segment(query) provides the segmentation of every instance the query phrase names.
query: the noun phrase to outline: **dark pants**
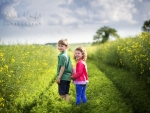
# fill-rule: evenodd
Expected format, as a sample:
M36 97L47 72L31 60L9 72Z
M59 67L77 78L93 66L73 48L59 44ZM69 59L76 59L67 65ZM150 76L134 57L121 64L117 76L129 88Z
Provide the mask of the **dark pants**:
M61 80L60 81L60 82L58 86L58 91L60 95L62 95L69 94L70 82L71 81Z

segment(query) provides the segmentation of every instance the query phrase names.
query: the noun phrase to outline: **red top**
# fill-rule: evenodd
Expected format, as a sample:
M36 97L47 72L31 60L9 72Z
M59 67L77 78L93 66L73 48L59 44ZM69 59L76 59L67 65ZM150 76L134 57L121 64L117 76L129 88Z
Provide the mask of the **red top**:
M72 77L76 79L75 81L78 82L78 81L81 82L87 82L88 80L87 66L85 61L81 60L79 60L76 65L76 74Z

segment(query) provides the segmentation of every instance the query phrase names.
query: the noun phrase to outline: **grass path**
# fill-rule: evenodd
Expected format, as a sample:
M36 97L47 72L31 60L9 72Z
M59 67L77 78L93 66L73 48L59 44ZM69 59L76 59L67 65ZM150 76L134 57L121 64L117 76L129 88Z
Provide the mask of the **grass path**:
M58 84L54 83L38 97L35 104L30 111L26 111L26 112L35 113L77 113L132 113L132 111L131 107L126 105L124 101L122 100L120 92L119 92L111 81L106 77L104 73L103 73L93 64L89 62L88 63L89 79L89 83L87 87L87 96L88 102L79 106L76 106L75 103L75 88L74 84L71 84L70 93L70 102L68 103L63 100L59 100L59 96L57 92L57 85Z

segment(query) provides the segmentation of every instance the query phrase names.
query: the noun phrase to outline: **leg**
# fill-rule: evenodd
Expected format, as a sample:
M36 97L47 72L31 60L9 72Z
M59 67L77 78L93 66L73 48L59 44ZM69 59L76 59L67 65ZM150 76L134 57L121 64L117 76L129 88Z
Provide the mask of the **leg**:
M69 94L66 94L65 97L65 99L68 103L69 101Z
M63 98L65 98L65 95L60 95L61 100Z
M82 90L82 86L77 84L76 84L76 105L79 105L80 103L81 96Z
M70 81L66 81L66 86L65 95L65 99L68 103L69 101L69 93L70 85Z
M81 98L83 103L86 103L87 100L86 95L86 85L82 85L82 91Z
M65 96L65 90L64 81L62 79L58 85L58 90L60 97L60 99L63 99Z

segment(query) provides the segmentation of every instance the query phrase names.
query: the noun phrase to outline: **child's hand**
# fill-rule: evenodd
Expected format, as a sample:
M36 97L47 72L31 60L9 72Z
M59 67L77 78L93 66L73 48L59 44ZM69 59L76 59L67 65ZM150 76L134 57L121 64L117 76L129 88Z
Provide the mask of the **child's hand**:
M60 78L57 78L56 83L59 84L60 82Z
M76 79L72 76L74 75L71 75L71 79L74 80Z

